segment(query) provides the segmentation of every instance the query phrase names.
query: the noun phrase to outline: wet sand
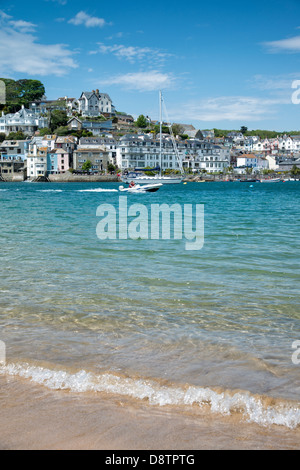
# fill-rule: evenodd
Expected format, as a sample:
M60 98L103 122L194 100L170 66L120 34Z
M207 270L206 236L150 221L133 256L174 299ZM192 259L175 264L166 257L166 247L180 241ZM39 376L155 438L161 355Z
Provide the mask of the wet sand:
M168 406L164 407L152 406L142 401L125 400L117 397L108 397L104 394L77 394L64 391L53 391L39 385L33 385L24 379L0 377L0 404L1 408L0 423L0 449L5 450L155 450L215 450L228 449L295 450L300 448L300 429L289 429L282 426L271 426L265 427L243 421L238 414L225 417L194 407L185 410Z

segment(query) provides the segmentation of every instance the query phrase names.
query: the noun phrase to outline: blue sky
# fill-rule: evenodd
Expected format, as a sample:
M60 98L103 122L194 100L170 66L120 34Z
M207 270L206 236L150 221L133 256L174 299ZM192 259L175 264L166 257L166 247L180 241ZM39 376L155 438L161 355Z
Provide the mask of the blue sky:
M293 82L300 79L300 0L272 0L244 2L232 0L169 2L114 1L42 0L28 2L0 0L0 76L13 79L30 78L41 80L45 87L48 100L64 96L79 98L82 91L100 90L109 94L117 110L132 114L135 118L140 114L148 115L153 119L159 118L158 91L162 89L169 118L172 122L191 124L200 129L212 128L237 129L244 125L251 129L267 129L280 131L300 129L300 104L292 103Z

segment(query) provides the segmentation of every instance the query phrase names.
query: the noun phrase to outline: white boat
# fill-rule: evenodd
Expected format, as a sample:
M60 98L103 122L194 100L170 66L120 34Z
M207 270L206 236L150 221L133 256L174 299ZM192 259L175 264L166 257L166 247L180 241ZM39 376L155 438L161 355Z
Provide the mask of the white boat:
M273 178L269 179L262 179L261 182L264 183L276 183L281 181L281 179L279 178Z
M134 180L135 183L140 184L150 183L159 184L178 184L182 182L183 178L183 172L182 161L179 155L175 139L173 134L171 125L169 126L170 130L170 133L177 158L181 174L180 176L163 176L161 171L162 165L162 95L161 90L159 94L160 110L160 143L159 162L160 160L159 169L159 174L154 176L149 176L141 173L141 171L150 171L146 169L131 172L127 175L123 175L121 179L123 183L129 183Z
M159 175L151 176L150 176L145 175L137 173L131 172L127 175L122 176L122 182L127 183L131 183L129 182L133 181L137 184L144 184L148 183L159 184L178 184L182 182L182 178L181 176L177 177L171 177Z
M129 186L129 187L120 186L118 190L122 192L137 193L155 192L163 185L161 184L162 183L141 185L131 182Z

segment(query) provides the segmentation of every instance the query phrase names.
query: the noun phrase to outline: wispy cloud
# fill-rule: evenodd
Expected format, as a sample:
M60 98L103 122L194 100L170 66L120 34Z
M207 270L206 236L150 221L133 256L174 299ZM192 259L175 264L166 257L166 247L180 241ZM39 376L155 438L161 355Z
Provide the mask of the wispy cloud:
M175 83L176 79L172 74L168 73L163 73L156 70L152 70L152 71L129 73L126 74L113 76L106 80L102 80L101 83L103 85L117 85L129 90L135 90L140 92L171 88Z
M0 75L5 76L18 72L26 74L45 75L52 75L61 76L78 66L72 58L73 52L69 50L67 45L61 44L41 44L36 36L30 34L37 26L33 24L22 20L14 20L9 16L0 11Z
M98 48L96 50L90 51L90 54L95 54L99 53L104 54L112 54L118 58L128 61L131 63L135 63L137 61L141 61L145 59L149 60L154 61L156 65L163 62L168 58L174 55L167 53L160 50L147 47L131 46L126 46L121 44L107 45L103 43L97 43Z
M34 32L37 26L37 25L34 24L26 21L20 20L16 20L18 21L9 21L9 24L14 28L22 33Z
M44 0L46 1L50 1L55 2L59 4L64 6L65 5L67 4L67 0Z
M300 52L300 36L296 36L289 38L275 41L265 42L263 44L269 52L274 53L287 52L291 53L295 53Z
M102 18L90 16L90 15L83 11L81 11L76 14L74 18L72 18L67 22L69 23L77 26L78 25L83 25L88 28L94 27L98 27L102 28L106 25L111 25L111 23L108 23Z
M276 111L276 105L286 103L286 101L279 99L262 99L255 97L233 96L226 96L222 97L210 98L196 102L194 101L186 104L182 107L180 107L180 116L176 115L176 111L172 113L173 117L177 118L181 116L181 118L203 121L259 121L273 116Z
M15 29L23 33L32 32L34 32L37 27L38 26L30 22L22 20L13 20L13 17L5 13L4 11L0 10L0 20L4 23L0 25L10 26Z

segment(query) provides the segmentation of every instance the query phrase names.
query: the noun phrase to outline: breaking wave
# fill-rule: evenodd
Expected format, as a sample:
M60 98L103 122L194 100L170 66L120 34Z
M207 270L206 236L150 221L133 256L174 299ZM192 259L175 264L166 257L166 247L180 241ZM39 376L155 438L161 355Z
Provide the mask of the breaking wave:
M94 188L96 189L92 189L76 190L79 192L118 192L118 190L116 189L108 189L98 188Z
M0 374L5 375L16 376L24 378L53 390L67 390L78 393L91 392L103 392L109 394L125 396L140 400L147 400L150 405L164 406L169 405L185 406L198 405L201 409L208 406L211 412L226 415L234 413L239 413L250 422L266 426L272 424L285 426L292 429L300 425L300 408L299 403L288 402L263 396L256 396L246 391L240 391L236 392L227 390L217 391L209 388L194 386L162 385L158 381L141 378L137 379L109 373L96 374L82 370L76 373L72 373L62 370L56 370L32 365L26 364L11 364L0 366Z

